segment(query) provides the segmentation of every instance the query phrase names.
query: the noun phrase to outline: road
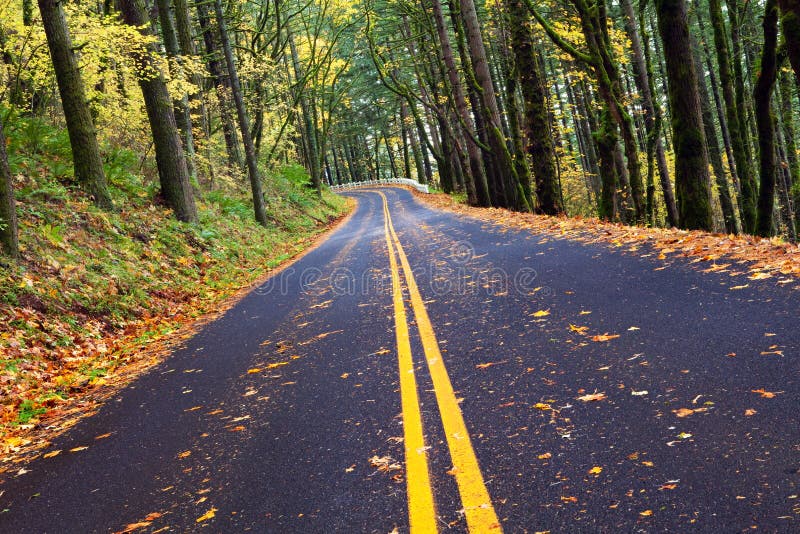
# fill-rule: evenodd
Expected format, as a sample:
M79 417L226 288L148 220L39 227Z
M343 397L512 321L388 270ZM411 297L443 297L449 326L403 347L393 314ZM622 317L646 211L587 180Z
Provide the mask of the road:
M751 280L744 289L731 290L738 280L725 273L705 272L687 260L675 260L667 267L655 257L503 227L424 207L402 188L349 193L359 201L354 215L319 246L253 292L89 418L58 439L45 452L63 451L31 462L26 473L0 482L0 532L115 532L128 528L154 532L413 532L681 532L800 531L800 332L797 291L768 280Z

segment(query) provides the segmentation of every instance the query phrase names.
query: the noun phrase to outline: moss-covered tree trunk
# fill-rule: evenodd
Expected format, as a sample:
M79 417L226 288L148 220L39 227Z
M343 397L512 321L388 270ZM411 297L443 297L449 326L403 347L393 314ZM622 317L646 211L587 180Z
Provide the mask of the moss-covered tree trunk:
M715 179L726 232L730 234L739 234L738 222L730 191L728 180L725 173L719 141L714 123L713 112L704 75L700 54L699 45L696 40L692 39L699 94L701 104L704 128L708 150L708 156Z
M782 71L779 75L779 83L781 99L782 126L790 177L790 189L792 202L794 210L795 231L796 235L800 234L800 158L797 152L797 142L794 121L794 112L792 104L792 78L790 73Z
M635 84L640 96L645 113L644 117L645 129L647 133L648 171L648 183L652 182L653 168L657 166L666 209L667 222L668 226L678 226L678 213L661 135L661 126L662 118L660 106L653 99L652 71L640 38L647 40L648 35L644 33L644 21L642 17L637 25L637 19L631 0L622 0L625 28L631 43L631 49L633 53L632 64ZM648 193L648 217L652 218L653 204Z
M702 114L690 41L685 0L656 0L659 32L663 42L667 68L669 99L671 104L673 136L675 152L675 173L678 208L681 228L711 230L713 226L706 140L703 129Z
M767 238L773 234L773 214L775 206L776 169L775 123L771 105L771 97L777 76L777 61L776 56L778 25L778 13L776 0L767 0L763 22L764 40L760 69L754 89L754 101L759 140L760 185L758 203L758 215L756 233Z
M715 40L719 70L719 75L725 107L728 129L741 190L739 204L742 216L742 228L745 233L751 233L755 232L756 216L757 190L754 173L746 141L746 127L741 122L738 110L729 50L724 21L722 15L720 0L709 0L709 9Z
M510 27L513 54L524 102L525 129L527 134L527 143L526 150L532 166L537 204L537 210L548 215L556 215L564 212L556 167L556 156L545 91L544 76L533 47L533 37L528 19L529 15L521 0L507 0L506 4L512 23Z
M183 74L183 57L171 11L172 5L171 0L157 0L158 12L164 46L169 60L170 72L173 78L181 78ZM184 93L173 100L174 113L177 126L180 132L186 158L187 168L191 178L196 178L194 141L188 95Z
M458 115L468 155L468 166L464 166L464 179L469 201L472 205L486 206L490 205L485 174L479 148L475 140L475 133L472 127L472 120L455 60L449 34L447 30L440 0L432 0L433 13L438 36L450 88Z
M103 163L89 106L85 96L84 87L77 59L71 41L65 15L59 0L39 0L38 2L63 107L73 158L74 172L76 180L93 197L94 203L105 210L113 207L103 167Z
M464 23L464 32L477 87L482 111L484 116L488 140L500 185L501 197L493 200L494 204L517 210L527 211L531 210L531 198L526 198L521 181L530 177L520 177L513 163L512 158L507 146L496 95L490 71L474 0L460 0L460 10Z
M6 149L6 140L4 132L2 119L0 121L0 244L2 247L2 253L10 257L15 258L19 256L18 237L18 230L15 201L13 189L13 183L8 161L8 157Z
M800 0L780 0L778 1L781 12L781 29L783 38L786 44L789 60L795 75L796 84L800 89Z
M134 53L134 58L154 143L162 196L180 221L197 222L197 211L190 182L189 174L179 133L176 123L170 97L163 75L152 56L156 53L152 44L146 51ZM119 0L124 22L136 28L145 35L149 35L150 23L145 8L141 0Z
M207 4L203 2L197 2L196 7L198 15L198 23L201 29L206 52L208 70L215 87L219 109L220 118L222 125L229 165L234 168L242 168L243 162L234 121L231 115L230 111L226 81L219 60L219 53L214 33L210 23L210 17Z
M249 121L243 98L236 65L234 60L232 47L229 38L220 0L215 0L214 5L221 44L226 64L233 98L237 112L240 132L245 150L245 155L253 200L255 220L263 226L268 226L268 220L264 204L262 187L257 165L254 145L250 133Z

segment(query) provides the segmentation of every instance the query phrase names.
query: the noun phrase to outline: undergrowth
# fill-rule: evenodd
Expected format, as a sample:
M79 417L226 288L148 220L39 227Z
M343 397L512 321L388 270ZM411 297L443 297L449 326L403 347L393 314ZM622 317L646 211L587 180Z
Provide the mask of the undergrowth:
M109 212L99 211L74 183L67 133L38 119L16 119L6 127L19 216L21 261L0 260L0 452L10 452L20 439L2 438L36 426L44 418L84 392L109 380L118 370L136 360L143 345L174 332L179 326L211 310L222 300L266 274L270 268L301 250L312 236L324 230L332 219L346 211L345 200L326 191L321 199L308 187L309 177L297 164L265 171L265 198L272 223L267 229L254 223L252 205L243 182L218 180L217 189L198 195L199 224L179 223L159 201L157 183L144 177L140 156L124 149L104 147L105 165L116 210Z

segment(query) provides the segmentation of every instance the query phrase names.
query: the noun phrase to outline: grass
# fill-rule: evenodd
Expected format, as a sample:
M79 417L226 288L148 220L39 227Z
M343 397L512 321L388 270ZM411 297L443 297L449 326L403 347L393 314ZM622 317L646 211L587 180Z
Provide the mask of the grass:
M248 192L233 185L198 196L199 224L180 223L160 203L152 183L138 174L139 157L125 149L106 150L106 167L116 211L106 212L97 209L72 181L68 156L63 149L64 135L20 119L8 129L19 220L22 261L15 263L0 258L0 452L9 452L3 437L31 429L95 387L111 381L128 367L136 364L143 346L169 335L181 326L216 308L220 302L263 276L275 265L299 252L334 219L348 209L344 199L325 191L321 199L307 186L308 177L302 167L292 165L265 173L265 194L272 223L267 229L254 223ZM69 173L59 166L66 161Z

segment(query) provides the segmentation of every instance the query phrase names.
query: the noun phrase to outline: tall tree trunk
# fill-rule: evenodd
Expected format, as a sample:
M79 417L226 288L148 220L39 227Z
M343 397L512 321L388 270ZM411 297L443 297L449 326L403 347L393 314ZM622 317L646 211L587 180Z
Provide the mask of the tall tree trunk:
M469 166L464 169L466 188L469 202L473 205L486 206L490 205L485 174L479 148L475 141L471 118L458 70L456 66L450 38L445 25L442 7L440 0L431 0L437 32L447 73L450 88L460 120L469 160Z
M758 204L758 215L756 233L767 238L773 234L773 214L775 205L776 167L775 123L771 105L771 95L777 76L777 63L776 54L778 30L778 13L776 0L767 0L763 22L764 42L762 53L761 64L754 91L754 99L759 138L760 184Z
M175 120L170 98L163 75L153 59L155 52L152 44L146 51L135 53L134 58L139 73L149 73L138 79L142 92L153 137L162 195L179 220L190 222L197 222L197 212L180 137ZM136 28L145 35L149 35L149 20L141 0L120 0L121 9L125 23Z
M220 116L227 152L229 165L234 168L241 168L243 164L234 122L230 113L225 80L218 58L218 51L214 33L210 24L210 17L207 5L203 2L197 2L196 7L198 14L198 22L202 32L207 56L208 69L215 87L220 111Z
M183 78L183 58L171 12L172 1L168 0L157 0L158 12L164 45L169 61L170 72L174 78ZM192 128L192 122L189 105L188 95L184 93L173 100L174 113L177 126L180 132L185 152L187 168L191 178L196 178L195 161L195 152Z
M475 81L480 88L479 98L486 123L487 134L492 153L492 159L497 168L498 179L502 180L504 194L502 198L497 199L497 204L517 210L531 211L531 198L526 198L518 175L515 168L503 134L502 123L482 37L480 25L473 0L460 0L461 13L464 21L464 27L467 45L470 55L471 63L475 76Z
M709 7L717 53L720 81L726 108L727 123L738 177L740 181L741 193L739 204L742 215L742 228L745 233L751 233L755 232L756 215L757 189L746 139L746 126L741 123L731 68L731 62L721 9L720 0L709 0Z
M720 147L714 123L713 114L709 97L700 55L699 44L693 39L695 67L697 73L698 87L701 105L705 135L708 148L708 155L716 182L726 233L735 234L739 233L738 223L730 192L729 186L722 160Z
M94 124L85 94L84 87L78 63L71 40L65 15L61 3L56 0L39 0L38 4L57 81L71 146L75 179L93 198L95 204L102 209L113 209L112 200L109 193Z
M526 150L532 165L538 211L550 215L556 215L564 212L556 167L556 156L551 126L548 116L544 76L533 47L533 38L530 27L526 22L529 16L521 0L505 0L509 14L513 22L510 26L511 42L517 75L519 76L524 105L527 139Z
M625 28L631 43L631 47L633 54L633 73L637 89L641 97L644 110L645 129L647 133L648 171L648 184L652 181L654 162L657 164L660 181L665 203L667 219L667 224L674 227L678 227L678 214L666 159L663 143L661 139L661 124L662 120L661 109L652 97L653 91L652 70L650 66L648 49L643 50L639 32L645 29L643 16L639 22L639 30L637 31L637 18L630 0L621 0L625 16ZM645 39L645 46L649 37L643 32L641 37ZM647 213L652 216L652 202ZM640 7L645 5L644 0L640 0Z
M9 168L8 159L6 148L7 145L3 127L3 122L0 118L0 246L2 253L10 257L15 258L19 257L18 234L18 228L12 176Z
M779 4L781 11L781 31L786 44L789 60L795 75L795 80L798 88L800 88L800 0L779 0Z
M790 72L780 72L779 77L779 83L781 96L782 126L790 177L790 185L791 197L794 210L793 216L795 223L795 233L800 235L800 159L797 152L797 143L792 102L792 84Z
M237 112L241 136L243 141L254 206L254 213L256 221L263 226L269 225L264 205L262 188L256 160L254 144L251 137L248 118L244 103L233 53L228 34L220 0L214 0L214 6L221 43L225 59L233 97Z
M677 198L680 223L682 228L711 230L713 226L706 140L703 129L702 114L690 41L685 0L656 0L659 32L663 41L669 82L669 95L672 111L673 138L675 147Z
M301 85L301 80L305 78L305 73L303 72L293 34L287 26L286 31L291 53L293 69L295 78L296 90L300 92L299 101L302 116L303 132L306 139L308 169L311 176L313 186L317 192L318 196L321 196L320 163L319 150L317 140L317 133L312 114L305 92L305 87Z
M705 30L704 21L700 9L695 9L695 14L700 28L700 32L702 37L701 41L705 63L707 68L710 91L713 98L721 133L729 170L734 188L738 199L741 189L732 148L731 139L729 132L725 110L719 92L719 85L709 46L707 40L707 35ZM708 140L709 146L712 146L711 141ZM739 212L741 216L741 208Z

